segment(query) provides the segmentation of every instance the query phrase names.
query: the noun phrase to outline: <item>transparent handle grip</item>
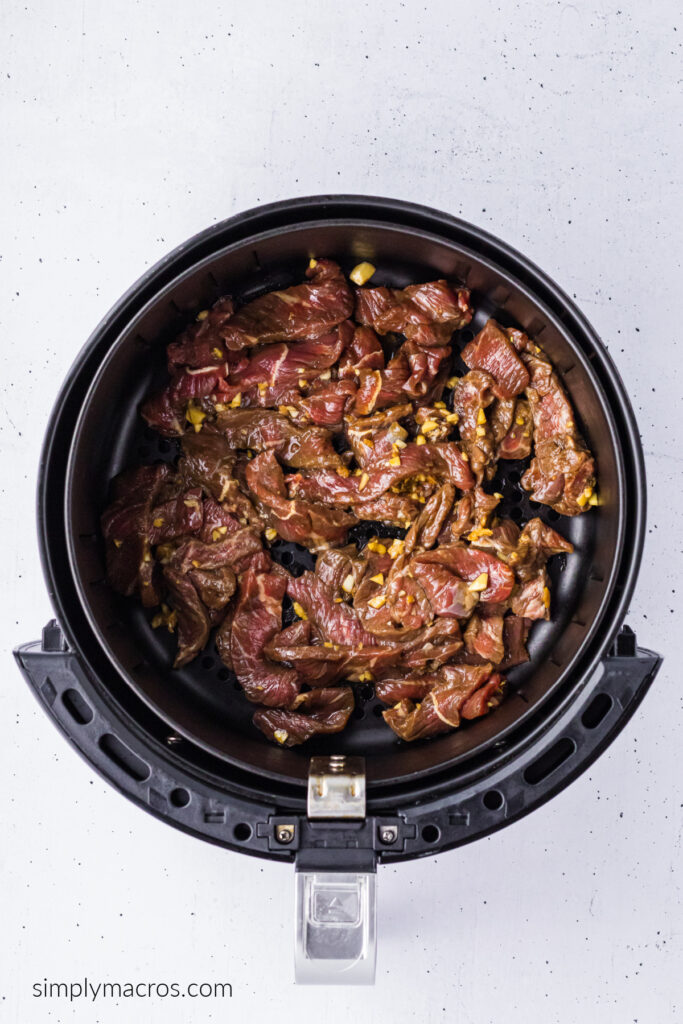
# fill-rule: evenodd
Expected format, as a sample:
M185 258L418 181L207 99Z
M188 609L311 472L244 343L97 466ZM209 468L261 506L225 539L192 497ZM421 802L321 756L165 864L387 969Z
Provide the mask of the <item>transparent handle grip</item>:
M298 871L296 875L295 978L298 984L373 984L375 979L376 945L376 874L372 872L355 873Z

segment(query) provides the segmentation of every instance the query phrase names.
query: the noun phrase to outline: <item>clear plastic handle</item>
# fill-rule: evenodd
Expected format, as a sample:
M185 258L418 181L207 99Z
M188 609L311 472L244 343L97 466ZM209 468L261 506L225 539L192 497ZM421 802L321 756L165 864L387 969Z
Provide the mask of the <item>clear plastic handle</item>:
M376 874L372 872L350 873L297 871L296 877L295 981L300 984L373 984L375 977L376 947Z

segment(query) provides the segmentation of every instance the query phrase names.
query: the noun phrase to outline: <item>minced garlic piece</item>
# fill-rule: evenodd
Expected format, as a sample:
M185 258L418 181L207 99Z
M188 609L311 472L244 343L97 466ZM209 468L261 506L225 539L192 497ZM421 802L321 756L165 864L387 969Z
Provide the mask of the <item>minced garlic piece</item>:
M319 375L319 379L321 380L328 381L331 379L331 370L327 369Z
M293 609L296 615L305 622L308 618L307 614L299 602L293 601Z
M350 474L349 469L345 466L337 467L336 471L339 476L343 478L348 478Z
M196 405L193 400L190 400L187 406L185 416L186 420L194 426L195 432L197 432L201 429L201 425L207 415L200 409Z
M265 536L267 540L272 541L276 539L277 535L277 530L269 526L265 531Z
M274 732L274 737L279 744L284 744L288 738L288 734L287 730L283 729L276 729Z
M153 520L153 526L156 528L160 528L164 523L164 519L160 517Z
M212 351L212 355L217 359L221 359L223 356L223 351L217 347L215 347L210 351Z
M118 539L114 539L113 542L116 548L120 548L122 546L123 542L122 540Z
M406 597L406 603L410 605L411 604L415 603L415 596L412 594L408 594Z
M399 555L403 553L405 545L404 540L398 538L393 540L392 544L389 546L388 553L392 559L396 559Z
M386 546L375 539L369 541L367 545L368 550L370 550L379 554L386 554L387 550Z
M446 386L451 389L455 387L458 382L459 382L460 378L456 376L453 376L446 381Z
M459 421L459 415L455 412L447 414L446 419L447 423L452 424L457 424Z
M477 415L477 423L481 425L486 423L486 416L483 408L479 408Z
M433 420L426 420L422 425L421 430L425 434L432 432L438 429L438 423Z
M268 385L267 382L259 382L257 386L260 394L264 394L267 389Z
M417 445L422 445L426 444L426 438L421 435L416 438L416 441Z
M350 280L355 284L359 286L363 285L373 276L376 271L375 265L365 261L355 266L349 275Z
M359 491L363 491L369 481L369 475L364 472L361 476L359 483Z
M326 648L331 649L334 647L333 646L332 642L327 641L323 641L323 646Z
M314 269L318 265L318 261L314 258L310 258L309 263L309 269Z
M498 492L494 492L494 495L493 495L496 499L500 501L503 497L502 493Z
M547 586L543 588L542 596L543 603L546 608L549 608L550 604L551 597L549 588Z
M468 589L473 592L482 592L488 587L488 573L482 573L474 580L469 584Z
M400 456L396 455L392 455L389 460L389 465L397 467L401 465L401 461Z
M227 526L221 526L213 529L212 534L212 540L215 542L219 541L227 532Z
M373 681L373 674L367 670L359 675L359 681L364 682L368 682Z
M382 607L386 602L386 595L379 595L370 599L368 603L372 608L378 609Z
M393 442L393 447L400 449L406 448L407 444L404 440L400 439L397 439L397 440Z
M342 589L347 593L352 593L354 586L354 578L352 574L348 574L345 578L342 584Z
M200 562L196 560L192 560L192 566L196 568L200 568Z
M241 406L241 392L238 392L233 398L228 405L232 408L237 408Z
M170 609L168 605L162 603L161 611L154 616L151 621L152 628L156 629L162 626L165 626L171 634L175 630L177 623L177 612Z
M476 429L476 435L479 437L484 437L486 434L486 428L483 426L477 426Z
M384 576L381 572L370 578L371 581L383 586L384 580Z
M196 319L200 322L204 320L208 317L210 311L206 310L201 310L197 315Z
M589 499L589 505L594 506L598 506L600 503L597 493L593 492Z
M372 439L368 437L364 437L361 439L363 444L370 448L374 448L374 443Z
M434 407L440 409L445 410L447 407L445 402L441 401L438 401L434 403Z
M523 426L525 422L524 417L520 416L517 416L515 420L516 424L520 426Z

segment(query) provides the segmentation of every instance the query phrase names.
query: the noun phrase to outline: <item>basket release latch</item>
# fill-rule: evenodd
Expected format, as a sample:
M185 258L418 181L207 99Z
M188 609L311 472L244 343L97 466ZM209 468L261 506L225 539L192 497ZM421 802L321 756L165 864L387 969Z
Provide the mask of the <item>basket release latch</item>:
M307 813L309 819L351 819L364 818L366 811L365 759L361 757L346 757L342 755L333 755L329 757L314 757L310 760L308 780Z

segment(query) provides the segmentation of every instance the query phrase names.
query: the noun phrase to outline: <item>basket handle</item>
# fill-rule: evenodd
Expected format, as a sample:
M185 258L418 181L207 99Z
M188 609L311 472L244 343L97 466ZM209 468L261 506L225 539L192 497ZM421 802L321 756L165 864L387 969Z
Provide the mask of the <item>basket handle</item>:
M376 947L376 872L368 870L354 873L335 871L296 870L295 947L295 980L299 984L373 984L375 979Z

